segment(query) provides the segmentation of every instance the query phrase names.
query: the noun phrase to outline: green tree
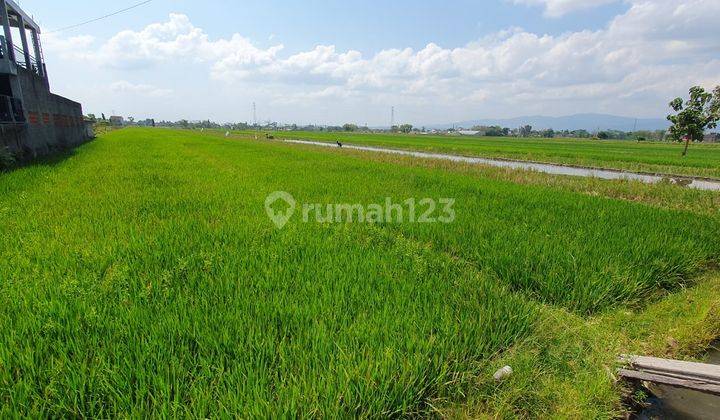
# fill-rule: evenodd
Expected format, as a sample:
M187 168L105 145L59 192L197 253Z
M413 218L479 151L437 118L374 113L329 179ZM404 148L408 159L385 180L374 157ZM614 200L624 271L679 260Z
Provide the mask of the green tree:
M509 131L509 129L503 128L499 126L476 126L471 129L479 132L480 136L481 135L493 137L498 137L506 135Z
M347 123L343 125L343 130L349 132L353 132L357 130L357 125L349 123Z
M580 130L573 130L570 134L575 137L580 138L586 138L590 137L590 133L588 131L583 129L578 129Z
M519 132L521 137L529 137L532 133L532 126L528 125L527 125L520 127Z
M555 131L551 128L549 129L543 130L542 135L542 137L547 138L554 138L555 136Z
M669 132L671 138L676 141L685 141L685 146L682 155L686 157L690 141L703 142L705 130L716 128L718 120L720 120L720 86L716 87L713 92L708 92L703 88L699 86L695 86L689 89L689 99L686 101L679 97L670 102L669 106L675 111L675 114L668 115L667 119L672 123Z
M399 130L403 133L409 133L412 131L413 127L411 124L402 124L401 126L400 124Z

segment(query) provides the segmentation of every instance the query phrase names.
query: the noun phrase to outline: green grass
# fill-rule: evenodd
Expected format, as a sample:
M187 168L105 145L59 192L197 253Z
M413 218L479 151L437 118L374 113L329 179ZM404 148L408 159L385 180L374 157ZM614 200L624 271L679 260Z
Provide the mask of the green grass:
M441 152L471 156L494 157L626 170L666 174L689 175L716 178L720 178L720 144L692 144L688 156L682 157L682 145L674 143L576 139L532 139L504 137L495 138L489 137L383 134L348 133L338 132L272 132L275 137L283 139L304 139L331 142L338 140L352 144Z
M337 154L353 155L364 159L406 166L436 169L459 173L479 179L489 179L507 181L518 184L548 187L552 189L631 201L669 209L682 210L709 216L720 214L720 194L713 191L707 191L691 188L681 188L671 182L663 182L652 184L629 180L606 180L594 178L554 175L533 171L514 170L514 169L441 160L427 159L383 153L371 153L344 148L332 150Z
M616 333L615 315L628 310L639 311L668 293L693 284L693 278L718 261L720 221L714 217L577 193L539 185L524 185L435 168L400 165L306 147L232 139L184 131L139 129L116 131L80 148L65 160L21 168L0 178L0 414L60 417L172 416L219 417L428 415L437 408L465 402L486 413L542 415L544 397L526 402L479 380L504 355L534 362L546 370L573 360L577 353L562 354L558 363L533 349L556 342L571 344L559 325L545 330L557 313L574 321L590 337L595 318ZM398 202L410 197L455 197L457 220L451 224L335 224L301 223L297 216L280 231L265 217L264 198L275 189L291 192L300 203L381 203L387 196ZM604 390L581 414L608 415L619 409L616 388L592 364L582 371ZM541 388L550 395L565 389L550 381ZM605 361L616 348L606 348L594 356ZM576 372L558 368L561 376Z

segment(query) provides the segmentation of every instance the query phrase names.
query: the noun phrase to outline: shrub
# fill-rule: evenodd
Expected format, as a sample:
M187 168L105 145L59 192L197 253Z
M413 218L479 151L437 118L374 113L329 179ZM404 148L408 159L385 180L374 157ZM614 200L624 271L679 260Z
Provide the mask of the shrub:
M15 156L13 154L7 147L0 147L0 171L4 171L8 170L14 166L16 162Z

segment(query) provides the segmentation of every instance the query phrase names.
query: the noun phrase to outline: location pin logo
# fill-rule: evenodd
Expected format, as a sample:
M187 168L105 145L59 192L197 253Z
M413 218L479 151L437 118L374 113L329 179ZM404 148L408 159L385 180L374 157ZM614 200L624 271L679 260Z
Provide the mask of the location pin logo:
M296 208L296 201L292 195L283 191L276 191L267 196L265 203L265 209L268 216L277 227L278 229L282 229L287 223L294 213ZM276 204L279 202L284 202L284 204Z

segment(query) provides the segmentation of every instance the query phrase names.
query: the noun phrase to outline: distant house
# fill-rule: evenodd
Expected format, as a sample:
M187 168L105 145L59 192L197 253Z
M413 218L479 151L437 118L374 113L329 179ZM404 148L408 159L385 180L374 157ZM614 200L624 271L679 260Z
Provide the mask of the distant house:
M711 134L706 134L704 137L704 142L711 143L720 143L720 133L709 133Z
M109 120L112 126L121 126L124 124L124 120L122 116L110 116Z
M457 133L461 135L471 136L478 135L479 133L479 131L475 130L458 130Z

